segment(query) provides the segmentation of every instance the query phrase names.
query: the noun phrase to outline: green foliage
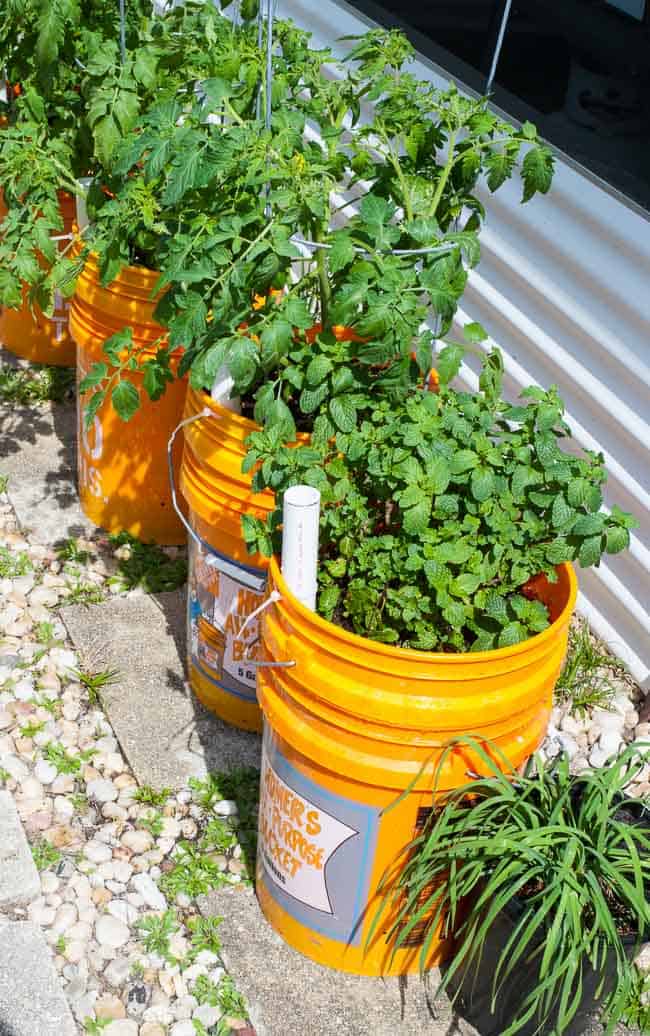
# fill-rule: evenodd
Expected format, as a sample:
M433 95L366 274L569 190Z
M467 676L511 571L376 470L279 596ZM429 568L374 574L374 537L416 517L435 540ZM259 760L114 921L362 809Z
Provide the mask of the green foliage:
M56 866L59 862L61 858L61 853L45 839L43 838L31 846L32 857L38 871L48 870Z
M115 669L107 668L103 670L94 672L80 668L80 669L72 671L72 675L81 685L87 693L89 702L93 707L101 703L102 697L102 692L104 688L113 684L118 680L120 675L119 670Z
M25 552L12 553L7 547L0 547L0 578L8 578L13 579L19 576L25 575L34 570L33 566L28 556Z
M165 873L160 880L161 890L172 900L181 892L192 899L230 882L228 872L202 846L198 846L182 839L176 845L173 858L174 862L173 868Z
M164 787L158 791L149 785L142 785L136 789L132 797L135 802L141 803L160 808L164 806L172 793L172 789L168 787Z
M50 645L54 639L54 623L46 621L41 621L34 626L34 635L37 642L46 646Z
M189 962L193 963L200 952L204 950L219 954L221 950L221 943L219 928L223 921L223 917L203 917L199 915L194 915L188 918L187 924L190 934L191 947L188 956Z
M190 778L189 783L195 800L207 814L208 819L201 844L214 851L224 852L233 848L235 843L241 846L249 877L254 876L257 842L259 791L259 770L253 767L236 767L230 772L210 773L205 780ZM224 799L236 802L238 811L236 817L220 818L212 814L215 803Z
M9 482L9 476L2 474L0 474L0 494L6 494L8 488Z
M646 764L648 745L629 747L609 766L572 777L566 757L562 757L547 770L532 760L521 777L512 769L503 774L483 746L469 738L460 738L447 745L439 765L458 747L468 750L485 776L447 794L427 827L408 848L403 870L395 887L384 889L384 903L394 903L396 914L388 937L397 950L417 924L423 923L426 934L421 959L425 960L430 938L441 919L444 933L455 932L456 950L442 980L441 990L463 977L471 982L501 910L510 910L510 935L497 945L489 944L493 957L490 1010L494 1013L517 972L523 969L534 978L532 987L510 1011L501 1036L515 1036L529 1021L540 1031L562 1036L580 1004L583 978L588 964L602 979L607 964L614 967L614 984L597 992L608 1033L612 1031L627 1006L636 977L627 957L622 935L630 935L640 944L650 931L650 833L642 802L625 797L626 784Z
M45 760L55 767L59 774L77 775L81 772L82 764L89 761L96 753L96 749L87 749L81 752L77 755L67 752L63 745L54 742L50 742L42 748L42 755Z
M180 929L174 909L169 909L160 915L154 914L147 915L135 924L142 938L143 945L147 953L155 954L175 963L174 959L169 950L169 938Z
M72 394L74 387L74 371L67 368L43 366L16 369L8 365L0 365L0 400L21 405L47 401L62 402ZM0 256L2 251L0 244Z
M113 1019L108 1018L92 1019L89 1015L83 1020L84 1032L89 1036L100 1036Z
M81 575L78 575L74 578L66 579L66 603L71 604L79 604L88 605L101 603L104 599L104 594L100 586L85 581Z
M159 837L162 833L163 827L163 822L161 814L154 809L139 817L137 821L137 826L148 831L154 839Z
M623 1012L623 1022L629 1029L637 1030L641 1033L646 1033L650 1031L650 981L647 976L637 973L634 977L633 984L630 995Z
M275 23L273 122L270 134L257 115L257 86L264 70L264 48L258 49L255 27L220 20L211 43L214 72L183 98L168 92L147 110L116 151L106 193L95 183L87 198L94 223L92 247L99 255L103 283L109 283L127 262L159 270L157 317L170 336L145 363L144 392L155 401L174 375L170 351L183 346L180 374L190 370L194 388L208 388L224 364L234 379L233 394L256 398L256 419L283 425L289 435L294 420L310 430L317 408L327 399L333 426L351 432L361 397L370 389L383 395L405 389L428 374L433 333L422 329L430 307L436 316L436 336L448 331L468 274L480 255L478 235L485 212L474 193L481 174L488 173L494 190L513 174L521 157L525 199L549 187L553 160L530 124L518 131L487 111L487 101L462 98L453 86L441 91L405 71L414 51L400 33L375 31L356 42L353 62L337 63L329 50L311 49L308 35L289 23ZM143 359L124 331L105 342L105 359L95 365L81 387L93 393L86 408L87 421L108 399L125 421L137 410L143 396L124 375ZM307 263L296 265L300 253L290 239L297 232L323 245ZM365 192L356 216L342 215L337 191ZM359 125L361 103L375 101L371 121ZM492 164L505 152L509 160L496 179ZM306 123L319 130L325 145L314 144ZM308 375L301 360L313 350L317 354ZM393 250L424 249L416 259Z
M90 557L89 552L80 548L76 537L70 537L56 548L57 558L62 561L67 561L82 565L86 564Z
M45 727L45 722L31 721L20 727L20 736L26 738L32 738Z
M173 590L185 584L187 577L187 562L185 557L170 558L164 550L154 544L145 544L127 532L121 532L110 537L111 545L116 548L129 548L119 554L118 575L110 580L126 590L141 587L149 593L156 593Z
M208 1004L215 1007L220 1005L219 988L215 982L210 979L207 975L200 975L195 982L193 989L193 994L199 1004Z
M623 678L626 674L625 665L604 649L592 633L584 620L577 620L569 632L569 642L567 654L555 691L556 698L561 702L570 704L571 713L583 715L589 710L595 707L607 708L617 688L612 680L612 676Z
M602 509L603 457L590 452L581 457L560 449L559 441L568 434L557 389L526 388L520 405L513 406L501 399L502 360L498 349L481 356L480 391L472 393L455 390L450 384L468 347L453 342L442 349L438 359L440 393L418 390L396 397L378 398L374 392L360 398L353 427L323 401L309 445L286 446L284 430L276 425L250 435L244 470L254 468L253 489L273 488L278 506L265 523L247 516L242 524L249 548L268 554L279 548L282 492L290 485L310 484L322 493L318 612L371 639L426 650L485 650L513 645L545 629L549 620L535 577L541 574L553 583L559 563L576 560L583 568L598 563L603 552L623 550L637 521L615 507L609 515ZM473 324L468 335L475 340L484 333Z
M226 974L221 979L218 992L219 1003L223 1011L228 1017L245 1019L247 1016L247 1009L245 1000L238 992L230 975Z

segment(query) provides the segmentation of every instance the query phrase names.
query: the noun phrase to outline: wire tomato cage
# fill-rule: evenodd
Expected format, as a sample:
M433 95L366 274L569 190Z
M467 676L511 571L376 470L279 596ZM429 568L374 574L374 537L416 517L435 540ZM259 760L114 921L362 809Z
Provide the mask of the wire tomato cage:
M273 28L276 4L275 0L260 0L258 15L258 44L261 49L264 38L264 23L266 23L265 82L260 84L257 101L257 117L261 115L262 84L264 88L265 110L264 115L265 129L270 133L272 125L273 47L274 43ZM410 249L392 249L384 251L353 245L354 253L362 255L384 255L407 256L448 255L459 247L454 243ZM325 242L314 241L295 234L290 239L294 244L312 252L329 251L333 246ZM271 219L271 205L267 199L266 212L267 218ZM270 192L270 185L266 185L267 198ZM360 199L350 200L350 206Z

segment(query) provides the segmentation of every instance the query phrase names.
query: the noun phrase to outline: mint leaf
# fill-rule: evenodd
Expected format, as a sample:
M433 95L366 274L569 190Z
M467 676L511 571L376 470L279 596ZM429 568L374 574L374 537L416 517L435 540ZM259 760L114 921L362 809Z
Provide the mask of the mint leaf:
M600 560L602 551L602 538L600 535L585 539L581 544L578 555L578 559L581 567L586 568L598 564Z
M341 395L331 399L329 405L329 412L332 419L337 428L342 432L348 433L353 431L356 426L357 414L356 408L348 395Z

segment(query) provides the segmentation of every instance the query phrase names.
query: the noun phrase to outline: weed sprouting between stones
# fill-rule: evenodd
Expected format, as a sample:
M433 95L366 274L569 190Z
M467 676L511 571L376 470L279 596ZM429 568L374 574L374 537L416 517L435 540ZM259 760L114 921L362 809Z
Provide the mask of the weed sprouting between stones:
M79 774L83 763L89 762L96 753L96 749L87 749L81 752L77 755L67 752L63 745L54 742L50 742L42 748L42 755L45 760L55 767L59 774L75 775Z
M137 821L137 826L149 832L153 838L158 838L161 834L163 830L163 820L161 814L155 810L151 810L150 812L139 817Z
M172 793L172 788L165 787L157 791L150 785L140 785L133 795L133 800L139 803L156 807L162 808L169 798Z
M0 547L0 578L5 578L14 579L33 571L33 566L27 554L21 551L14 553L5 547Z
M83 668L72 671L72 675L82 686L86 690L90 704L94 707L101 703L101 693L104 688L116 682L119 677L119 670L108 668L94 672Z
M74 396L75 370L70 368L36 365L17 369L3 363L0 367L0 402L21 405L49 402L62 402Z
M169 909L159 915L151 914L137 921L137 927L142 937L142 943L147 953L155 954L176 964L176 960L170 952L169 942L172 935L179 931L179 925L175 910Z
M109 580L110 584L128 590L140 587L149 593L156 593L174 590L185 584L187 577L187 562L185 557L170 557L168 553L157 545L143 543L125 531L110 537L111 544L116 548L115 555L119 562L118 575Z
M569 645L566 659L556 687L556 698L559 702L569 704L571 713L582 715L594 707L607 708L616 690L612 677L625 678L626 669L623 663L606 651L592 634L585 620L578 620L572 627L569 634Z
M31 846L31 850L35 865L39 872L54 868L61 861L61 853L45 839L41 839Z
M81 548L76 537L70 537L57 547L56 552L57 557L60 561L77 563L75 564L82 565L87 563L90 557L89 551Z

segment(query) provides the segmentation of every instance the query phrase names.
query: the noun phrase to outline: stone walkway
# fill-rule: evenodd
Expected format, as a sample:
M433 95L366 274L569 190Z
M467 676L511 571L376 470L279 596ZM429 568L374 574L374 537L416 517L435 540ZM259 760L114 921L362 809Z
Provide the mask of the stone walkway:
M247 865L252 835L259 739L224 726L198 705L185 683L183 592L152 595L125 589L118 568L130 548L113 546L81 517L73 492L72 406L0 407L0 475L10 476L0 495L0 787L0 997L0 1036L66 1036L74 1032L120 1036L283 1036L290 1027L312 1036L360 1036L370 1028L376 1036L470 1036L478 1031L453 1013L447 1001L431 1004L429 990L418 980L402 984L337 975L290 951L263 921L252 892ZM634 686L622 679L611 710L601 710L582 721L556 709L545 753L570 750L577 768L598 764L599 754L650 732L650 725L640 723ZM637 791L647 791L648 774L643 774Z

